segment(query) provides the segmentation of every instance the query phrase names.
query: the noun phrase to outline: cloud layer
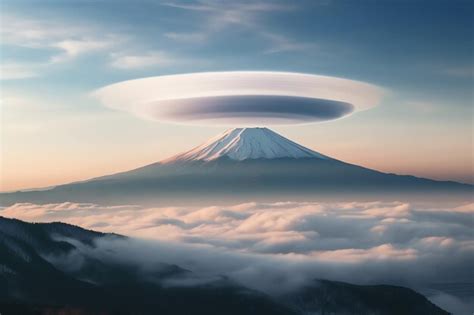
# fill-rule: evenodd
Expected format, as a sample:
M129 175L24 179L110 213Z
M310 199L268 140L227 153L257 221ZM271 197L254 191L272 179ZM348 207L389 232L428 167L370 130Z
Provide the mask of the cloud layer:
M470 204L460 207L437 209L416 206L400 202L357 202L337 203L285 202L281 203L249 203L230 206L214 206L199 208L169 207L163 208L149 208L128 205L107 207L84 203L69 203L42 205L28 204L18 204L4 209L0 212L2 216L37 222L61 221L91 229L140 237L148 240L133 239L117 241L103 240L94 248L81 249L81 255L87 254L105 259L118 259L144 267L159 263L175 264L192 271L202 279L214 279L219 275L226 275L246 286L272 293L283 290L290 290L314 278L322 278L359 283L382 283L403 285L422 290L430 289L433 283L464 283L472 277L471 267L474 262L473 218L474 206ZM450 294L430 291L433 298L443 305L450 303L456 308L464 309L466 304L456 302L459 298ZM61 257L62 264L68 259L77 260L77 252L69 257Z
M93 94L107 107L130 112L144 118L170 122L202 124L210 123L237 124L257 124L261 125L278 124L304 123L331 120L343 117L355 111L368 109L378 104L383 94L383 89L366 83L339 78L295 73L272 72L211 72L154 77L127 81L104 87Z
M0 211L2 216L37 222L61 221L91 229L153 239L206 246L248 253L277 255L302 258L320 262L353 264L372 261L399 262L414 262L422 258L438 256L454 258L458 255L473 254L474 246L472 235L474 209L472 205L451 209L418 209L406 203L393 202L347 203L328 204L300 202L265 204L249 203L226 207L183 208L179 207L157 208L146 208L139 206L115 206L105 207L92 204L67 203L43 205L27 204L17 204Z

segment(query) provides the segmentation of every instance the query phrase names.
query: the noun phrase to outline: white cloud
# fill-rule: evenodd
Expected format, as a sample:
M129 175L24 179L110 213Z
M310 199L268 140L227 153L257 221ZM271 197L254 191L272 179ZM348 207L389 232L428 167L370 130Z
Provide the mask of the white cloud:
M156 66L168 66L179 62L178 60L172 57L164 52L159 51L157 52L151 52L144 54L116 54L112 55L111 66L116 68L123 69L139 69Z
M68 203L40 205L30 204L16 204L1 211L2 216L40 222L62 221L88 228L96 228L105 232L114 232L128 235L197 244L212 245L258 253L270 253L281 254L288 253L310 255L324 260L345 261L362 260L380 257L393 258L415 258L426 250L437 248L455 248L462 250L472 248L474 244L470 238L474 211L467 206L458 208L434 210L413 208L410 204L397 202L349 203L324 204L319 203L287 203L262 204L251 203L225 207L186 208L182 207L152 208L125 205L121 206L103 207L93 204Z
M51 63L63 62L77 57L83 54L100 51L107 50L115 45L116 41L109 39L100 39L102 40L94 39L82 39L80 40L63 40L59 42L53 44L53 47L57 48L63 51L63 53L59 55L56 55L51 58Z

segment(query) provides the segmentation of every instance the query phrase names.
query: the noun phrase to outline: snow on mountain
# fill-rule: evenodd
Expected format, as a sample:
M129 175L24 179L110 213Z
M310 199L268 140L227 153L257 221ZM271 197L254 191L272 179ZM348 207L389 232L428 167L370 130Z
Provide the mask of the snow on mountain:
M191 150L162 161L164 163L171 163L181 161L211 161L223 157L227 157L231 159L240 161L248 159L262 159L289 158L309 158L330 159L330 158L312 150L302 146L280 135L267 128L237 128L230 129Z

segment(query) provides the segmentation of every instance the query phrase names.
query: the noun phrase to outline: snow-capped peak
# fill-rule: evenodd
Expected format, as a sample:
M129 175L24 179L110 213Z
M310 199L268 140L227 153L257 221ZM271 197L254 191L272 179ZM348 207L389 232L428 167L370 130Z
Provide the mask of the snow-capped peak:
M180 161L209 161L224 157L240 161L248 159L264 159L287 158L311 158L328 159L330 158L298 144L278 134L267 128L236 128L228 130L222 134L191 150L162 161L164 163L170 163Z

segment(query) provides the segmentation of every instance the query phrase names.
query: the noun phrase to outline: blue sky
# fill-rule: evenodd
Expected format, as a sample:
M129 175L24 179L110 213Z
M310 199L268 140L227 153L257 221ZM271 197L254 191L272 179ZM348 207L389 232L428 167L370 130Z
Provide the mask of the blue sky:
M210 127L194 128L139 121L134 117L105 108L89 97L90 92L105 85L125 80L158 75L204 71L245 70L292 71L341 77L368 82L389 90L388 96L378 108L336 122L296 127L282 127L277 130L311 147L351 162L387 171L416 174L436 178L472 181L472 134L474 2L466 1L182 1L4 1L1 5L1 60L3 169L6 179L2 184L6 189L41 184L45 174L58 173L44 184L79 179L79 167L96 170L81 176L94 176L148 162L191 146L220 131ZM18 180L8 179L13 171L37 164L44 174L17 176ZM125 147L136 154L122 156L127 162L110 165L107 161ZM61 157L53 164L61 165L60 158L74 165L57 169L44 161L59 151ZM95 152L95 162L87 159L87 152ZM353 148L361 148L365 153L355 153ZM39 135L43 141L40 148L37 144ZM154 134L153 145L147 136ZM438 157L444 152L450 159ZM383 147L387 155L379 154Z

